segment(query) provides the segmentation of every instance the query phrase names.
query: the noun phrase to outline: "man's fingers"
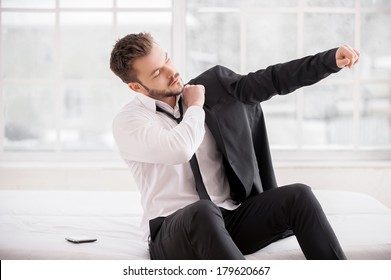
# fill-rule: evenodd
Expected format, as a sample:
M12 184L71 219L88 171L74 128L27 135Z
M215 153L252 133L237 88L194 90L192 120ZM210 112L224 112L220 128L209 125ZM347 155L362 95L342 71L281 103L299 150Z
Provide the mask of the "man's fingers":
M184 88L183 93L184 101L187 106L197 105L202 107L204 103L205 97L205 87L202 85L186 85Z
M359 53L354 49L350 46L348 45L344 45L348 52L346 56L347 57L350 59L350 62L348 66L351 67L358 62L359 57Z
M337 66L341 68L344 67L348 67L350 68L358 62L359 56L359 52L354 49L348 45L344 45L340 47L337 54Z
M350 66L350 59L349 58L345 58L344 60L343 58L342 64L345 66Z

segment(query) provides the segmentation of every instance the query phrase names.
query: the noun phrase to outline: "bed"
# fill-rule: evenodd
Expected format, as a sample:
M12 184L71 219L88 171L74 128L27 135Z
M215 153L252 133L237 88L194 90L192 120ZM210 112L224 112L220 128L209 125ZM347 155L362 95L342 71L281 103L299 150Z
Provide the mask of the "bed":
M142 213L139 201L139 194L135 191L38 191L16 190L1 190L0 195L0 259L5 260L38 259L46 260L51 259L70 260L74 259L113 260L149 259L147 245L142 239L142 233L138 228ZM391 210L370 196L360 193L343 191L315 190L314 192L322 205L339 239L348 259L391 259ZM246 256L247 259L304 259L295 237L293 236L274 243L256 253ZM74 244L66 241L65 236L86 235L97 238L97 241L92 243Z

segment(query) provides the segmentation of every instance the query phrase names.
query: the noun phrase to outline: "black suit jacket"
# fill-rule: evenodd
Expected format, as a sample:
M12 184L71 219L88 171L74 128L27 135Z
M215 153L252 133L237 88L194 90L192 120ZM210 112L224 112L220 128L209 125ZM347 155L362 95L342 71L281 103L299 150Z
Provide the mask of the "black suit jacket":
M230 184L232 198L239 203L252 195L277 187L270 151L263 112L260 103L277 94L282 95L289 93L300 87L313 84L333 73L340 70L336 65L335 53L337 48L314 55L272 66L246 75L240 75L222 66L215 66L190 81L189 84L203 84L206 90L204 108L206 115L206 122L216 141L218 148L222 151L225 170Z

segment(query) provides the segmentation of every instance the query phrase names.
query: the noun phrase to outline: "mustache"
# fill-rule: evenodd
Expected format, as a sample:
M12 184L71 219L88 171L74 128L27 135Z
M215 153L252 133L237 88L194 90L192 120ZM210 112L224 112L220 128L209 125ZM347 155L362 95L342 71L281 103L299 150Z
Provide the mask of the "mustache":
M170 86L174 84L175 81L179 78L180 80L180 74L179 73L175 73L174 75L170 80L169 84Z

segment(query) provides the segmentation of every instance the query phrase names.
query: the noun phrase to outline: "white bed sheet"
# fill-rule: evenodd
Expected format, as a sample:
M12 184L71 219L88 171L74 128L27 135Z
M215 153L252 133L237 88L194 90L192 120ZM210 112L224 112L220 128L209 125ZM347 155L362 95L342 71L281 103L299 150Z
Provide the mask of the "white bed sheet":
M0 259L61 259L65 260L74 259L149 259L147 245L142 239L142 233L139 228L142 210L140 205L138 192L125 191L0 191ZM351 192L318 190L315 193L323 207L335 231L346 254L349 259L391 259L391 210L373 198L364 194ZM293 236L274 243L256 253L246 256L247 259L305 259L295 238ZM95 243L73 244L66 241L65 236L86 235L99 239Z

